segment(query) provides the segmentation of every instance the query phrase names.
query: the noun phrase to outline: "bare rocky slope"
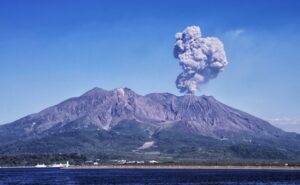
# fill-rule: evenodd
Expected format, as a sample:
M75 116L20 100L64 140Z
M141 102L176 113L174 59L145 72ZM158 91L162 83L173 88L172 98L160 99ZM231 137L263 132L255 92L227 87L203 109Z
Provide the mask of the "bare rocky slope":
M107 159L120 158L180 160L231 159L287 159L291 160L298 159L300 152L300 136L295 133L287 133L275 127L263 120L241 111L222 104L211 96L196 96L192 95L178 96L167 93L154 93L143 96L139 95L127 88L120 88L109 91L98 88L94 88L81 96L69 99L57 105L48 108L38 113L32 114L8 124L0 126L0 154L49 153L78 153Z

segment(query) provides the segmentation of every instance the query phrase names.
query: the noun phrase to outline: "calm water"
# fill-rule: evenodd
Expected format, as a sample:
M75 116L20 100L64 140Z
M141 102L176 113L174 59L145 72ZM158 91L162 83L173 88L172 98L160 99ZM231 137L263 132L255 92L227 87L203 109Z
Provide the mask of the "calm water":
M300 185L300 171L284 171L276 170L272 171L256 170L192 170L158 169L160 170L140 169L103 169L95 170L91 169L87 170L73 170L51 169L0 169L0 184L6 184L11 185L16 184L29 185L36 184L38 185L49 184L53 185L58 184L71 185L76 184L122 184L124 185L129 184L133 185L142 184L166 184L207 185L285 185Z

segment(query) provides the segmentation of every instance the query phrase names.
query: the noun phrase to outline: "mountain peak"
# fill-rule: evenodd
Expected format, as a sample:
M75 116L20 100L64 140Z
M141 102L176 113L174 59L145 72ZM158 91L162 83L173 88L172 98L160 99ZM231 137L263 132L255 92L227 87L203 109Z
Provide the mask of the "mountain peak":
M90 90L84 93L82 96L90 96L105 92L107 92L107 91L103 89L98 87L95 87Z
M137 95L137 93L135 93L132 89L125 87L124 88L122 87L118 88L116 88L111 91L113 91L117 93L118 95L122 95L123 96L127 94L128 95L133 94Z

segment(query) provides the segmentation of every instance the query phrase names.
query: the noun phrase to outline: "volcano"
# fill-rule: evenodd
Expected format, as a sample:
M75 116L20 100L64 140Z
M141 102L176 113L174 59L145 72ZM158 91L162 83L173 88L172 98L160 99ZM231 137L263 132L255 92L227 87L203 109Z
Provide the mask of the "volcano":
M300 153L300 134L285 132L273 126L266 121L221 103L212 96L199 96L191 95L177 96L167 93L153 93L142 96L127 88L118 88L110 91L99 88L95 88L78 97L71 98L58 104L10 123L0 126L0 155L23 154L76 153L109 159L116 158L174 160L202 160L215 159L219 160L240 159L280 159L297 160Z

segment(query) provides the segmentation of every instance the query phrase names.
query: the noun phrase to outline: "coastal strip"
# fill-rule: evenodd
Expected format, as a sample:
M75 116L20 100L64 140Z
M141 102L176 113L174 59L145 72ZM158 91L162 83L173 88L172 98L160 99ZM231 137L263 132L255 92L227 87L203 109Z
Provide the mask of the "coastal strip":
M296 167L288 166L208 166L178 165L101 165L97 166L71 166L67 168L60 168L63 169L69 170L76 169L201 169L206 170L204 169L211 170L215 169L222 170L300 170L300 166L294 166Z

